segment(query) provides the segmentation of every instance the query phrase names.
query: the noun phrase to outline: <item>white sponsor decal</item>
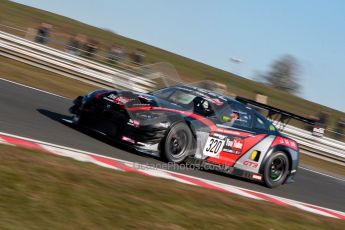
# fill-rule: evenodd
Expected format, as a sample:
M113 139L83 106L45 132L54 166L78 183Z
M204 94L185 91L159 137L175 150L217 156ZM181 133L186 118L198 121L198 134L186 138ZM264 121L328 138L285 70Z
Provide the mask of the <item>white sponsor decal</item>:
M237 150L241 150L243 147L243 141L239 139L234 139L233 144L233 149Z
M215 137L209 136L204 148L203 153L206 156L214 157L219 158L219 154L222 150L224 146L225 142L224 140L220 139Z

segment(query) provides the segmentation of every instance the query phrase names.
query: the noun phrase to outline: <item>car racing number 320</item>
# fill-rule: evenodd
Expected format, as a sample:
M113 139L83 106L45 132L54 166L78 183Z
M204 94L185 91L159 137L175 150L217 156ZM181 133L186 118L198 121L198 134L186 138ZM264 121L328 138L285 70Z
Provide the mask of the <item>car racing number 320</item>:
M267 186L273 188L285 183L293 182L299 162L299 150L296 142L280 133L267 118L248 106L248 101L238 100L203 89L186 85L180 85L166 88L150 93L141 93L128 91L110 90L98 90L77 98L69 111L73 114L71 121L76 125L100 132L112 140L125 144L147 154L159 156L170 162L181 163L190 159L216 166L229 168L228 173L261 182Z

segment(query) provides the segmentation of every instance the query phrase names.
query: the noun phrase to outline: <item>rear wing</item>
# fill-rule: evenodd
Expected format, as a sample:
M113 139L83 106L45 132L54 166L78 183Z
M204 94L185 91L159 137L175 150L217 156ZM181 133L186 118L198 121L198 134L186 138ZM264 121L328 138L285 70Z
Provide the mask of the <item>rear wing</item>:
M267 114L267 118L270 119L279 130L283 130L288 123L289 123L291 119L297 120L310 125L315 126L317 125L317 121L316 121L312 119L306 118L302 116L277 108L249 99L242 97L237 96L235 99L240 102L246 105L257 108L266 110L268 112Z

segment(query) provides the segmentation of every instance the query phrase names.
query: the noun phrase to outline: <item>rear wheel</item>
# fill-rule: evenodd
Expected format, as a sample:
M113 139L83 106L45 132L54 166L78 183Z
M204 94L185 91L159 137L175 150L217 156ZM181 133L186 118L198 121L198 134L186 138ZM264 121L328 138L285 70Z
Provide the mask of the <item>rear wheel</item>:
M191 131L189 127L184 123L178 123L172 127L166 136L163 142L163 148L162 157L166 159L167 161L176 163L180 163L184 162L189 155L190 155L193 148L193 136Z
M268 160L265 166L264 173L264 182L267 187L272 188L277 187L284 183L285 180L289 172L289 162L288 158L285 153L281 152L276 152L271 155Z

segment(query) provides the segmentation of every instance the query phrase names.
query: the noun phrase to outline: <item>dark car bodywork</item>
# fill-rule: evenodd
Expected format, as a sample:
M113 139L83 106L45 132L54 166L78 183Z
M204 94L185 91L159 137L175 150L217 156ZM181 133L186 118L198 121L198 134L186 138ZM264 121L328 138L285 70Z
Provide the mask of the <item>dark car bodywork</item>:
M299 148L295 141L281 134L267 118L238 100L209 91L191 86L182 85L163 89L149 94L126 91L106 90L98 90L83 97L79 97L74 101L74 105L69 109L74 116L73 121L103 134L111 139L128 145L142 152L158 156L162 154L162 146L167 133L173 126L179 123L187 124L193 135L193 150L189 157L195 163L216 166L225 170L231 174L262 182L265 171L265 166L271 155L277 152L283 152L288 157L288 173L283 183L292 182L298 166L299 158ZM230 121L232 112L238 113L238 119Z

